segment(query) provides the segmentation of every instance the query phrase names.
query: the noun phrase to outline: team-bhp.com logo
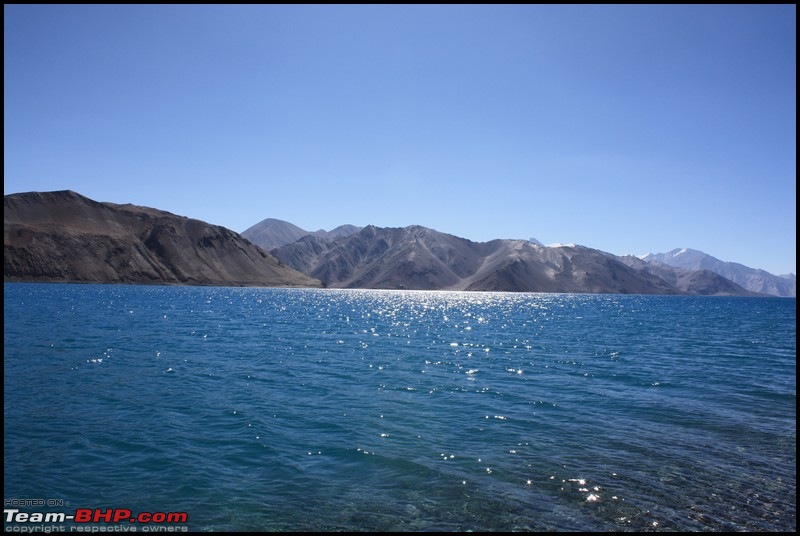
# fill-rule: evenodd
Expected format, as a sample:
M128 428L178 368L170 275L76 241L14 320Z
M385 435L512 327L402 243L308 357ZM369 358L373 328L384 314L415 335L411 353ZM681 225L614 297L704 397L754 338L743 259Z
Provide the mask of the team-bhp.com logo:
M77 532L137 531L137 530L158 532L165 531L187 531L188 514L184 512L142 512L134 514L130 509L122 508L78 508L73 513L59 512L29 512L14 508L4 508L5 532Z

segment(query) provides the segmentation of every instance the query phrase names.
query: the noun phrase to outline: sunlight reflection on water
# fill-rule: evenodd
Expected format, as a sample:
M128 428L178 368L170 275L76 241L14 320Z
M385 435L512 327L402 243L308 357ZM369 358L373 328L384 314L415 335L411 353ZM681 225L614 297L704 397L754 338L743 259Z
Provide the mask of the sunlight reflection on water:
M749 530L785 530L794 526L795 455L794 304L779 300L445 292L33 285L5 285L5 496L48 496L57 493L88 507L111 503L150 509L187 510L197 530ZM80 463L81 475L66 469Z

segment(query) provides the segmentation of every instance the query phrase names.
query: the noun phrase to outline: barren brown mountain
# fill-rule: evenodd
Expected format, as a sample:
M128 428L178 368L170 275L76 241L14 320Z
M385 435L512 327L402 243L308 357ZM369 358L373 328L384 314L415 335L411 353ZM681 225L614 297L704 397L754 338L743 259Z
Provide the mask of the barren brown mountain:
M545 247L526 240L497 240L479 243L419 226L400 228L381 228L369 226L356 233L332 241L308 234L296 242L271 250L272 254L297 269L321 280L327 287L346 288L544 292L659 294L754 295L722 277L707 271L698 272L670 269L658 274L645 263L631 266L622 258L595 249L579 246Z
M289 267L229 229L147 207L97 202L72 191L15 193L4 197L4 281L77 282L241 286L287 286L320 287L320 282Z
M391 289L655 294L754 295L740 286L707 270L691 271L614 255L582 246L546 247L527 240L497 240L479 243L419 226L392 228L342 226L331 232L317 231L273 250L270 254L229 229L152 208L97 202L71 191L12 194L4 197L4 281L81 282L245 286L284 286ZM288 241L306 231L279 220L265 220L251 229L264 239Z

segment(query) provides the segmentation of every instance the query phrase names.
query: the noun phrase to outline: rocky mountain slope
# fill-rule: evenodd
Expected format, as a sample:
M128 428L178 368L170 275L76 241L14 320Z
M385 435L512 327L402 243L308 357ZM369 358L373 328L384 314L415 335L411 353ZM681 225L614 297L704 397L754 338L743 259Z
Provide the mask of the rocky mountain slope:
M339 226L329 232L323 229L313 232L307 231L293 224L279 219L267 218L245 230L240 234L256 245L267 251L292 243L308 235L328 240L349 236L361 230L360 227L348 224Z
M4 281L78 282L252 286L321 286L320 282L287 266L229 229L147 207L96 202L72 191L16 193L4 196Z
M637 264L598 250L579 246L544 247L526 240L495 240L484 243L478 243L423 227L383 228L368 226L357 233L332 241L308 234L296 242L273 249L272 253L287 264L322 281L327 286L341 288L418 289L599 293L748 295L754 294L711 272L692 274L678 269L666 271L669 275L666 279L650 268L649 264L637 259Z
M633 256L618 257L623 262L635 269L653 274L686 293L698 295L764 295L746 289L712 271L703 269L697 270L689 270L670 266L659 263L647 262Z
M777 276L763 270L753 268L737 263L722 261L701 251L685 248L679 248L666 253L650 253L640 258L645 261L652 263L659 263L688 270L709 270L726 278L749 290L760 293L786 297L796 297L796 282L793 274L786 276Z
M341 226L331 231L309 232L282 220L266 219L242 233L263 245L276 244L271 255L245 237L230 230L152 208L96 202L72 191L23 193L4 196L4 281L33 281L313 287L442 290L721 295L756 295L709 269L690 270L636 257L618 257L598 250L574 245L545 246L529 240L497 240L479 243L419 226L392 228Z

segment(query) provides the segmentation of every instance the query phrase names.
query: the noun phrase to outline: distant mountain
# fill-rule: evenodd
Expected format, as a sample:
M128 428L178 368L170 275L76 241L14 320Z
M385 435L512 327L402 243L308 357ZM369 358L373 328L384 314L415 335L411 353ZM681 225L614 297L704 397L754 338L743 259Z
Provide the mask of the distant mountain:
M279 219L268 218L242 232L241 235L256 245L267 251L280 246L294 242L310 233L293 224Z
M355 234L333 241L315 237L306 237L296 243L272 250L273 254L288 264L308 274L316 274L327 286L349 288L418 289L452 289L465 277L474 272L481 260L472 242L418 226L403 228L381 228L369 226Z
M71 191L15 193L4 197L4 281L79 282L250 286L288 286L319 287L321 283L287 266L229 229L151 208L97 202Z
M666 253L648 254L639 258L647 262L657 262L671 266L689 270L709 270L734 282L751 291L775 296L792 297L796 296L796 283L793 273L788 276L777 276L763 270L748 267L738 263L722 261L701 251L685 248L679 248Z
M352 235L360 231L363 228L349 224L345 224L337 227L330 231L319 230L312 234L316 236L333 240Z
M655 258L620 257L575 244L543 246L536 240L495 240L479 243L416 225L403 228L341 226L329 231L308 232L286 221L267 219L244 232L262 245L277 244L271 255L247 238L228 229L152 208L96 202L72 191L23 193L4 196L4 281L135 283L203 285L271 286L441 290L659 294L755 295L706 266L688 269L663 263ZM700 258L691 250L677 250L665 255L664 260ZM774 277L794 291L795 277Z
M313 232L307 231L286 221L272 218L267 218L249 228L240 234L256 245L267 251L295 242L305 236L309 235L330 240L348 236L358 232L362 228L352 225L342 225L330 231L320 230Z
M272 254L291 266L322 281L327 286L341 288L556 292L595 293L688 294L714 294L747 295L751 293L713 273L689 274L682 270L668 269L670 282L648 269L650 265L638 259L629 264L611 254L580 246L543 247L528 240L495 240L484 243L478 243L420 226L401 228L383 228L369 226L356 233L333 241L309 234L295 242L271 250Z
M686 293L698 295L764 295L746 289L735 283L709 270L688 270L656 262L648 262L634 256L618 257L623 262L635 269L645 271L657 276Z

